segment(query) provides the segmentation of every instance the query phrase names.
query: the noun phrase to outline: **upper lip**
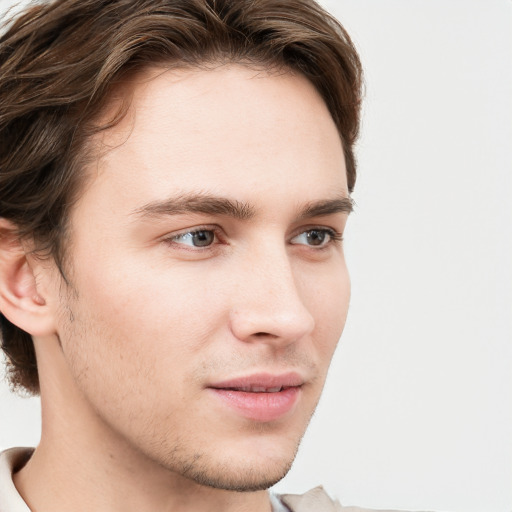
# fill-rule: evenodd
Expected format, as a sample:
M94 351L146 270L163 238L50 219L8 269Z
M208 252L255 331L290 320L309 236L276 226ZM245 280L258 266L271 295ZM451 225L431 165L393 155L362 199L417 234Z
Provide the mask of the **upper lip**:
M218 389L229 389L242 391L263 392L274 392L279 391L284 388L297 387L304 385L304 380L296 371L280 374L260 373L228 379L211 384L207 387Z

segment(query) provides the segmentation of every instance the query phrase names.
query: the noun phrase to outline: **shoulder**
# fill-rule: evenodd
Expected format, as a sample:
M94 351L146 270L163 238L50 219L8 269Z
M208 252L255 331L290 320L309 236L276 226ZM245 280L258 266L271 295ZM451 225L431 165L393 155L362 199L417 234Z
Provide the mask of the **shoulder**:
M337 500L333 500L320 485L304 494L288 494L278 495L279 501L291 512L400 512L389 510L377 510L357 507L355 506L342 506Z
M13 473L25 464L32 454L33 448L11 448L0 453L0 512L30 512L26 504L17 491L12 478Z
M324 489L320 485L304 494L284 494L277 496L283 505L292 512L337 512L343 510L338 501L332 500Z

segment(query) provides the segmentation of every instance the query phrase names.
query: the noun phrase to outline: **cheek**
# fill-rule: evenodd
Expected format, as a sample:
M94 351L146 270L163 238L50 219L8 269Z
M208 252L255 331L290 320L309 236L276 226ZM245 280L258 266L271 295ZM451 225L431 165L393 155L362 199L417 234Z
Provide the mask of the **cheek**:
M110 277L97 272L94 277L91 271L80 284L80 293L77 299L71 299L68 309L75 319L65 318L64 338L62 344L69 367L80 393L104 421L131 438L139 437L148 424L161 425L164 430L174 428L175 422L192 412L186 406L199 392L198 368L207 367L208 343L219 324L219 310L215 311L211 300L203 294L196 294L182 282L174 280L167 283L160 278L150 281L150 273L112 273Z
M105 373L105 378L114 387L124 385L130 387L160 384L164 390L170 385L180 385L194 361L203 351L208 339L221 323L223 314L218 303L214 301L204 288L183 272L165 273L153 270L148 266L136 271L134 264L108 272L108 265L102 265L81 274L76 286L79 291L78 299L69 304L75 319L68 326L68 347L91 371L93 366L97 376Z
M345 264L330 269L327 273L317 277L315 284L307 288L311 291L307 294L308 308L315 320L315 330L314 337L317 348L323 363L328 365L343 331L347 316L350 298L350 278Z

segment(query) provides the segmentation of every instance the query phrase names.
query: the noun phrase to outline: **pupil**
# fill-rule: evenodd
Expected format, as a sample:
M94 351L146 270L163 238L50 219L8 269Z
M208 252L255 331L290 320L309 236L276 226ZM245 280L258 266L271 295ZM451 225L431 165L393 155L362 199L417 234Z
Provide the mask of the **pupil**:
M204 231L199 231L194 233L193 236L193 240L194 246L203 247L201 246L206 246L210 245L213 241L213 234L211 231L203 230Z
M307 235L308 241L310 245L322 245L325 239L326 233L322 231L316 230L310 230Z

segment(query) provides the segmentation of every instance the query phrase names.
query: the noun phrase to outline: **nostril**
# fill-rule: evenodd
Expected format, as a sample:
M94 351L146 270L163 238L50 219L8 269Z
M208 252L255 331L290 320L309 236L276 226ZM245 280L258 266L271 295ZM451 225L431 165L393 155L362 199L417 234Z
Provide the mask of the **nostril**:
M249 305L242 309L237 308L230 311L230 328L235 338L247 342L264 343L286 345L294 343L310 333L314 325L314 321L308 310L298 300L290 301L285 304L270 307L266 304L257 303Z

